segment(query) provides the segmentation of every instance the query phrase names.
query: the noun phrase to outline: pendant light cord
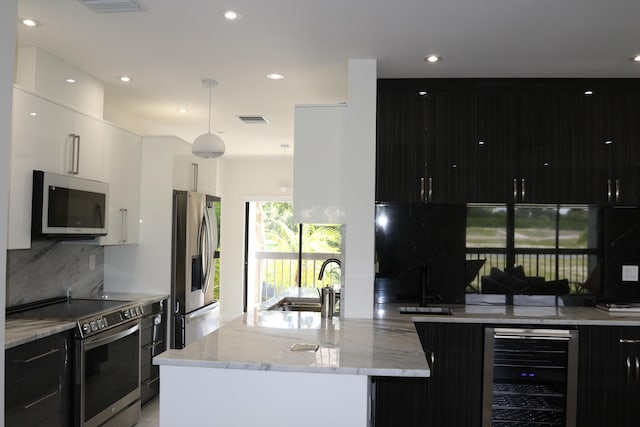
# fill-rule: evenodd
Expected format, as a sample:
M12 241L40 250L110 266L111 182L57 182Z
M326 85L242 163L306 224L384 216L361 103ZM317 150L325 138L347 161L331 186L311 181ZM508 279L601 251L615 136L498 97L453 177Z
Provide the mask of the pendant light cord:
M211 105L212 93L211 84L209 84L209 119L208 128L208 132L211 133Z

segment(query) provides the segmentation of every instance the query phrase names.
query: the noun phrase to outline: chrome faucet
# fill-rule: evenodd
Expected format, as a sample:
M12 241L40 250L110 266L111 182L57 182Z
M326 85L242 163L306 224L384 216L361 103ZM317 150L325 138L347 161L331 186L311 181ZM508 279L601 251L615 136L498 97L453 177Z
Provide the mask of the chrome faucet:
M329 258L324 261L320 269L319 275L318 276L318 280L322 280L326 266L332 262L338 264L339 267L341 267L341 262L339 259L335 258Z

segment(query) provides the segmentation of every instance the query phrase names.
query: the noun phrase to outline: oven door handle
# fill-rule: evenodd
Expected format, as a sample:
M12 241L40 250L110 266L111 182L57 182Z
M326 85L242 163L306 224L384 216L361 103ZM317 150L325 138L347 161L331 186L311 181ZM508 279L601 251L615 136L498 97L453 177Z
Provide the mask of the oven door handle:
M570 330L540 329L529 329L507 328L496 328L494 331L494 339L529 339L552 340L562 340L567 341L572 338L572 334Z
M87 350L98 347L102 345L111 343L118 340L135 333L140 329L140 325L138 321L134 326L128 328L122 331L110 334L106 337L102 338L89 338L85 340L84 349Z

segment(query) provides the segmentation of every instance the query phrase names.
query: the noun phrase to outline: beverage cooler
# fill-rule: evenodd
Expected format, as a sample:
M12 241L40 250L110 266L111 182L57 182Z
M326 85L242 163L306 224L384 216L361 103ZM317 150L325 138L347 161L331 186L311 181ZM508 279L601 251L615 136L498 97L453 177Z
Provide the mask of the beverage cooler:
M485 352L483 382L483 427L554 427L558 426L576 427L577 366L578 330L562 329L494 328L485 328Z

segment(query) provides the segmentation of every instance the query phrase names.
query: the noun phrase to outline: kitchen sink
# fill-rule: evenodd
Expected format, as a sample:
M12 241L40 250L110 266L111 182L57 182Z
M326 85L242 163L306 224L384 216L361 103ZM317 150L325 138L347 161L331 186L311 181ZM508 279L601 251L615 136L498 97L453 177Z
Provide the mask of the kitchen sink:
M273 311L303 311L320 312L321 304L317 298L305 298L285 297L267 309Z

